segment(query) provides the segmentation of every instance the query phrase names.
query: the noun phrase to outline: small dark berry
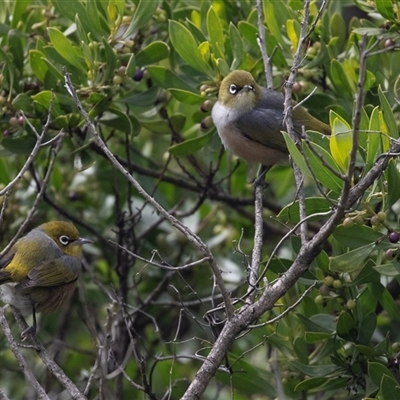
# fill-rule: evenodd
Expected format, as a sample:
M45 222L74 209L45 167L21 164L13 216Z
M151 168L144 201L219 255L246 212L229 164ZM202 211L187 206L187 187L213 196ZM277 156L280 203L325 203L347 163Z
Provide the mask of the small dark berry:
M133 77L133 80L138 82L142 80L143 79L144 71L141 69L137 69Z
M390 242L393 243L397 243L399 241L400 237L399 233L395 231L391 232L388 236Z

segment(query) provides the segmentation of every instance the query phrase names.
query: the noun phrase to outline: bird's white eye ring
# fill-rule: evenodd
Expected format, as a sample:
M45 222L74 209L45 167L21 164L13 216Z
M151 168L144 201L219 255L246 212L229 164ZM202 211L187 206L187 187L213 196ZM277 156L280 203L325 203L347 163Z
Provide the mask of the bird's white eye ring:
M229 87L229 90L230 94L234 95L235 94L238 92L238 89L236 85L235 84L231 84Z
M63 235L61 236L60 236L59 240L61 244L65 246L69 244L70 240L68 236L64 235Z

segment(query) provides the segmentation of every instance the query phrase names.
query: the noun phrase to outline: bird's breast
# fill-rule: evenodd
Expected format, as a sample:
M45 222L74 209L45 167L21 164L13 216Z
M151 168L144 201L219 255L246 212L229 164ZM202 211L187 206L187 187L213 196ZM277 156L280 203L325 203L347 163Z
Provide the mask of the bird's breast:
M274 148L268 147L261 143L246 136L237 126L237 122L240 117L237 112L235 112L224 106L218 101L214 106L212 112L212 117L224 147L231 151L240 158L251 163L259 163L265 165L271 165L282 162L287 159L287 154Z

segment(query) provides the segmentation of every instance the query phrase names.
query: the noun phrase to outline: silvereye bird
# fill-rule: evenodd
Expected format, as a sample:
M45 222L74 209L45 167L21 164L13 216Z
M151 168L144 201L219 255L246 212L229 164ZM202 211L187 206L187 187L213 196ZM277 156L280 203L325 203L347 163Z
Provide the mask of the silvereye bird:
M212 110L212 118L217 129L223 145L239 157L250 162L256 162L266 166L270 166L283 161L287 159L288 151L281 131L287 131L284 122L284 95L275 91L258 85L251 74L247 71L237 70L232 72L223 79L219 89L218 99ZM312 116L301 105L293 109L292 118L295 131L301 134L303 125L305 130L313 130L328 135L332 132L330 127Z
M0 258L0 285L6 284L0 288L3 301L14 306L24 312L29 311L33 312L33 334L36 330L36 323L35 312L52 311L63 305L71 296L77 284L77 280L81 270L82 245L93 241L79 237L79 232L73 224L65 221L54 221L43 224L29 232L26 236L19 239L5 255Z

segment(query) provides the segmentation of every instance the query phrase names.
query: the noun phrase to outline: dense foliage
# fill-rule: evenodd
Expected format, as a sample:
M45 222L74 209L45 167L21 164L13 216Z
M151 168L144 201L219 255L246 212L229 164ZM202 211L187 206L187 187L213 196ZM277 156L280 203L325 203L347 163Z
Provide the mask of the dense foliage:
M38 337L69 378L89 399L182 398L227 320L220 287L205 255L190 237L174 227L118 169L92 134L64 83L66 72L99 135L118 162L155 201L199 237L211 250L238 314L244 304L254 240L254 179L257 169L224 152L209 115L222 78L235 68L248 70L265 86L264 66L258 41L259 27L255 0L230 1L150 0L0 0L0 179L2 208L0 234L2 249L12 239L19 226L28 218L26 231L45 221L60 219L70 220L95 243L85 248L84 272L70 306L56 314L41 316ZM353 124L360 117L355 169L349 184L353 189L385 158L384 172L355 199L309 268L262 317L243 328L202 399L235 399L304 398L337 399L346 397L391 399L399 397L400 312L396 302L397 277L400 272L398 222L400 183L396 154L387 154L398 139L400 54L397 50L400 25L399 1L354 1L354 8L342 1L329 1L318 20L318 4L311 3L307 40L302 44L300 30L304 13L302 0L263 0L266 47L272 58L274 87L279 91L290 73L297 47L305 52L293 88L294 95L312 114L331 125L334 133L330 139L309 131L309 141L295 144L286 136L291 157L303 174L308 219L308 237L316 236L335 210L346 186L344 176L349 170L354 137ZM263 218L264 235L256 301L271 282L277 282L288 271L303 245L296 230L282 240L300 219L292 166L276 166L267 174ZM12 399L37 398L2 334L0 338L0 389ZM40 384L52 398L70 398L59 381L46 369L33 348L20 349ZM355 104L364 60L366 67L362 108ZM5 313L17 342L20 331L11 312Z

